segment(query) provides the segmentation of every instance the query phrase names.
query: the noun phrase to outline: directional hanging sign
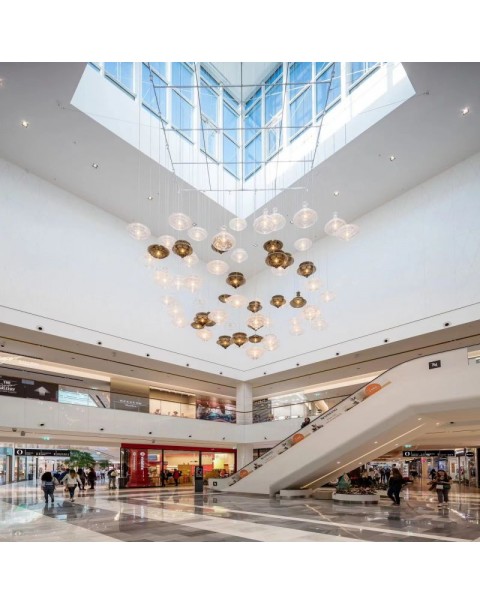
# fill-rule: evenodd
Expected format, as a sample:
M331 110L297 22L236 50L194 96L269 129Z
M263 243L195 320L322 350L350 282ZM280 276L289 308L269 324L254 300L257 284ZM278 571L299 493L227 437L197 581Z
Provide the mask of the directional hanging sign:
M408 450L403 452L403 457L408 458L416 458L423 457L427 458L436 457L440 457L455 456L455 450L424 450L422 451Z
M15 448L15 456L31 456L54 457L58 457L69 458L71 451L69 450L64 450L42 449L31 449Z

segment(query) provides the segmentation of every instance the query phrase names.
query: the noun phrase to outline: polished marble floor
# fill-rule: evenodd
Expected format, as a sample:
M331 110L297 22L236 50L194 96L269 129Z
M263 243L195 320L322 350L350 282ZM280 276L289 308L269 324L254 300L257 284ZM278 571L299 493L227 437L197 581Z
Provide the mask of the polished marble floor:
M480 490L454 485L451 490L449 508L438 509L436 493L427 491L421 483L402 490L401 506L394 506L383 496L378 505L336 503L330 500L296 499L283 500L208 492L196 495L190 487L131 490L109 490L105 485L78 493L73 504L62 489L57 488L54 503L45 504L42 490L33 482L0 486L0 542L303 542L465 542L480 541Z

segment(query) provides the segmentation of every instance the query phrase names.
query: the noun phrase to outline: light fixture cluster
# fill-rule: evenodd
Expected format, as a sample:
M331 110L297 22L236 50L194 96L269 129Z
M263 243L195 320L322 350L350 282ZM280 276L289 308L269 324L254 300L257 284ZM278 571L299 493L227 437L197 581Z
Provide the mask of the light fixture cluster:
M277 208L274 208L272 213L270 215L268 209L264 210L262 214L254 220L253 227L256 233L264 235L270 234L270 233L281 230L286 225L286 220L284 216L278 212Z

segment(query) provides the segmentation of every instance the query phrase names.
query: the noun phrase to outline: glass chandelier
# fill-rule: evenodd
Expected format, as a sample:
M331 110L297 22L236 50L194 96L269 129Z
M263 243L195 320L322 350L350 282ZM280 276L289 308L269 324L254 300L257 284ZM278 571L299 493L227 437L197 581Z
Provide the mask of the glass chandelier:
M168 221L170 226L174 229L179 231L183 231L188 229L192 226L192 222L191 218L187 215L178 211L177 213L173 213L169 216Z
M318 216L316 211L308 207L308 203L305 202L300 210L296 212L293 218L293 223L296 227L304 229L308 228L312 226L317 222Z
M147 239L151 236L151 232L149 228L143 224L138 222L134 222L127 225L127 231L132 238L138 240L143 240Z
M235 246L236 242L235 237L226 231L226 227L222 227L220 232L215 235L212 240L212 247L217 251L223 253L230 250Z

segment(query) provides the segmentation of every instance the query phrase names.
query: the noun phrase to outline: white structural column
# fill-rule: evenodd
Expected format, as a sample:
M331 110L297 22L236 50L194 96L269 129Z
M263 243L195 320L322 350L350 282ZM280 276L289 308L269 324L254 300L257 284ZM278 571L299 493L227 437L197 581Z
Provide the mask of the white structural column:
M252 424L252 408L253 404L252 391L252 386L248 383L239 383L236 389L237 424ZM241 468L253 460L253 447L249 444L238 444L237 449L237 469Z

